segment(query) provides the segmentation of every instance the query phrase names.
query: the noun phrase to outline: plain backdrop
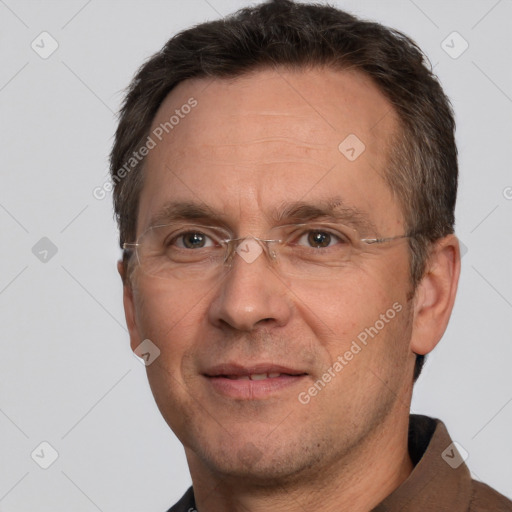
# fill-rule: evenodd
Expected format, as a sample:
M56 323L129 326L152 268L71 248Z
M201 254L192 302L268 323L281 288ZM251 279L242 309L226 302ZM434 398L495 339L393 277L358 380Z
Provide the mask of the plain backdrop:
M1 235L0 272L0 510L7 512L164 511L179 498L191 482L182 448L159 414L147 384L144 367L130 351L122 306L121 284L115 267L119 252L110 194L100 201L92 193L108 179L108 158L122 93L138 67L178 31L199 22L222 17L249 3L235 0L110 1L93 0L38 1L0 0L0 231ZM442 342L431 356L415 389L412 411L443 418L452 436L468 453L467 463L475 476L512 498L512 441L512 267L512 149L512 0L341 0L332 3L360 16L375 20L406 32L424 49L453 104L456 114L461 173L456 230L464 246L460 289L451 322Z

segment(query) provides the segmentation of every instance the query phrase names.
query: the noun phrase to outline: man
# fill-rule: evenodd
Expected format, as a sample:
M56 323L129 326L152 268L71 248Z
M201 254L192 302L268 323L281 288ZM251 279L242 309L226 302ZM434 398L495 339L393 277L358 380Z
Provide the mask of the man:
M439 84L426 66L418 48L405 36L374 23L364 22L334 8L278 0L247 9L221 21L203 24L177 35L138 71L124 103L112 155L111 169L124 258L118 267L124 283L124 303L132 349L146 360L148 379L160 411L185 448L194 487L170 511L198 510L202 512L279 510L290 511L448 510L453 511L512 510L511 501L473 479L441 421L409 414L412 390L426 354L433 350L445 331L453 306L460 269L459 244L453 232L457 179L457 161L452 110Z

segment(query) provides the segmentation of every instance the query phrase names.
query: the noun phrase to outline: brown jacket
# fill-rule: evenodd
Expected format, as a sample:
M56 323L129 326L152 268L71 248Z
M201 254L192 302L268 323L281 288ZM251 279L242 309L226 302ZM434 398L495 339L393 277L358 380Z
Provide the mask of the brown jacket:
M440 420L418 415L411 415L409 430L409 453L415 467L405 482L370 512L512 512L512 502L485 484L472 479L468 467L452 442L445 426ZM193 490L191 487L182 498L167 512L196 512Z
M440 420L418 415L411 415L409 431L409 453L415 466L412 472L404 483L375 508L371 512L389 512L393 511L412 512L434 511L439 512L481 512L485 511L502 512L512 512L512 502L485 484L472 479L468 468L454 446L445 426Z

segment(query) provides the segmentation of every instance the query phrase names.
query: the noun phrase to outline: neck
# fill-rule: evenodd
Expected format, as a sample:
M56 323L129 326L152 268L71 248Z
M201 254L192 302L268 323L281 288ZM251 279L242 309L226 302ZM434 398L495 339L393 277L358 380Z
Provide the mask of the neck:
M323 512L367 512L371 510L396 489L409 475L413 468L408 452L408 430L409 416L403 413L403 403L399 418L397 412L389 414L378 430L373 432L356 448L328 468L310 468L298 478L281 484L277 482L271 487L240 479L216 474L207 468L194 454L187 451L197 508L198 512L260 512L271 510L278 512L301 512L318 508L320 503Z

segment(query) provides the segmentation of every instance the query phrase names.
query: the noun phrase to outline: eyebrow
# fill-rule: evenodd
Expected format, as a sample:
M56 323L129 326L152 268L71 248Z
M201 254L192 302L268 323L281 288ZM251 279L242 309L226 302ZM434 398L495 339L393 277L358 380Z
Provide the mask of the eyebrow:
M214 221L219 224L222 220L222 215L206 205L197 203L184 201L185 202L169 202L151 218L149 226L153 226L180 221L199 220L208 220L209 222Z
M347 204L338 196L311 203L304 201L297 201L290 203L285 203L273 209L270 213L270 220L276 224L293 223L303 223L313 221L324 221L344 224L357 230L362 234L378 234L376 226L365 212ZM153 226L182 221L198 221L223 225L227 224L225 215L203 203L183 201L177 202L173 201L168 203L152 217L149 226Z
M285 204L281 209L275 211L272 218L277 222L289 221L294 222L323 221L346 224L348 226L358 230L362 234L377 233L377 228L366 213L359 209L347 204L339 197L334 197L314 203L310 203L301 201Z

